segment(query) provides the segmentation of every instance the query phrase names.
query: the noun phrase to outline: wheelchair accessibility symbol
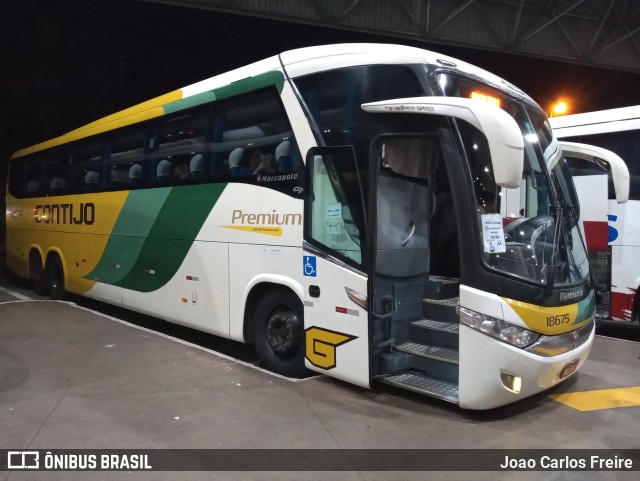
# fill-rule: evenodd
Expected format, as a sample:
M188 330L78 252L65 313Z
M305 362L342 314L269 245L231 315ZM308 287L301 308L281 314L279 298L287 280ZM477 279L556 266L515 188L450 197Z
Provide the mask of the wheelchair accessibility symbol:
M303 256L303 272L304 276L316 277L316 256Z

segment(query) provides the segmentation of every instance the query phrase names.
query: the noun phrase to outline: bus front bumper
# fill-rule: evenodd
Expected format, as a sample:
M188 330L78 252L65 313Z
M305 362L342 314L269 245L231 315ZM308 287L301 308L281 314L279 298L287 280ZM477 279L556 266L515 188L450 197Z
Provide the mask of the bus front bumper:
M591 323L588 339L578 347L562 354L551 356L544 356L523 350L495 339L463 324L459 326L460 342L459 381L459 403L461 407L469 409L489 409L515 402L555 386L577 372L585 361L591 349L595 333L595 324Z

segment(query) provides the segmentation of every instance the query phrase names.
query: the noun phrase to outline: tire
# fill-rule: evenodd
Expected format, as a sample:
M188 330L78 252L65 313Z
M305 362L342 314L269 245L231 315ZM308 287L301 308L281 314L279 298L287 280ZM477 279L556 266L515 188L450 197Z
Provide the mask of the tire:
M29 267L30 271L30 278L32 283L32 287L36 294L43 296L49 296L48 287L47 276L43 265L39 255L31 256Z
M64 269L61 260L57 255L53 255L47 264L46 270L49 295L52 300L64 300L67 296L67 292L65 288L64 277Z
M304 325L302 316L303 310L302 304L298 297L290 291L282 290L274 290L267 293L258 303L252 325L255 348L264 368L288 377L301 378L308 372L304 365L305 345Z

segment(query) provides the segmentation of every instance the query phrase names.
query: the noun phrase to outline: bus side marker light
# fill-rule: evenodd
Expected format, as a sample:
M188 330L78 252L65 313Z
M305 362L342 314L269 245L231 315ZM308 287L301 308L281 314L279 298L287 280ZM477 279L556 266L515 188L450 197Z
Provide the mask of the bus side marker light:
M182 297L181 300L183 303L187 303L188 301L188 299L184 297Z
M349 309L345 307L337 306L336 305L335 310L338 313L350 315L355 316L359 316L359 311L354 309Z
M502 382L505 387L511 391L519 394L521 390L521 385L522 381L520 376L513 375L505 373L501 373L500 376Z

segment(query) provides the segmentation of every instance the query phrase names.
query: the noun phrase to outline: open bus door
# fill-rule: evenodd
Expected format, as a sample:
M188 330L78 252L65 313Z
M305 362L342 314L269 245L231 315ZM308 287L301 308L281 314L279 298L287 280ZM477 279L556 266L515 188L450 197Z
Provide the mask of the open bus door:
M369 357L369 329L367 300L368 278L366 274L366 249L365 220L362 190L353 147L318 147L310 150L307 155L307 183L305 199L305 237L301 268L303 272L305 335L306 352L305 363L308 368L323 373L330 371L331 376L365 387L370 387Z

